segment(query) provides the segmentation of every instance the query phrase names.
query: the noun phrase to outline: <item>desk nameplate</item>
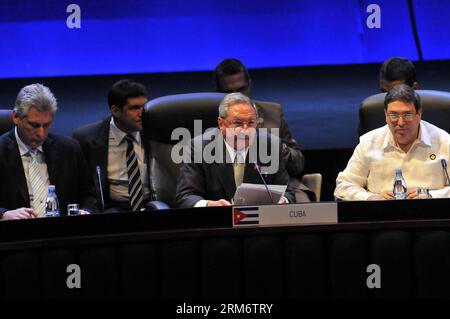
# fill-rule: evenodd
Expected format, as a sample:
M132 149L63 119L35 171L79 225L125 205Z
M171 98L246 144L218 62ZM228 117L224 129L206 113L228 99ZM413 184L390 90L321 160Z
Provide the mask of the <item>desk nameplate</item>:
M232 216L233 222L233 227L266 226L283 226L321 224L337 224L338 220L337 211L337 202L327 202L325 203L309 203L301 204L279 205L245 206L237 206L233 207L233 212Z

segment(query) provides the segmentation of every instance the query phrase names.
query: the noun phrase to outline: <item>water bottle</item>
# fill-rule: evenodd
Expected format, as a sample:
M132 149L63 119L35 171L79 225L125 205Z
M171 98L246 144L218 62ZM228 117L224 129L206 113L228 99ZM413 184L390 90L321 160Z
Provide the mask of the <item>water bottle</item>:
M54 185L49 185L48 190L48 195L46 200L45 217L51 217L60 216L60 211L59 204Z
M393 198L397 200L398 199L406 199L407 197L407 190L406 183L402 175L402 169L396 169L396 173L393 188Z

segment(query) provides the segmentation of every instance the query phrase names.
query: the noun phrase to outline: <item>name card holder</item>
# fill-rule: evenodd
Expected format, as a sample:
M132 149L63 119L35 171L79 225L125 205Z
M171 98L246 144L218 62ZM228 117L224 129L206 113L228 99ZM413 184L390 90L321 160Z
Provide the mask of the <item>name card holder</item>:
M324 202L322 203L309 203L299 204L277 205L247 206L234 206L232 215L233 223L233 227L278 226L308 225L315 224L337 224L338 220L337 211L337 202Z

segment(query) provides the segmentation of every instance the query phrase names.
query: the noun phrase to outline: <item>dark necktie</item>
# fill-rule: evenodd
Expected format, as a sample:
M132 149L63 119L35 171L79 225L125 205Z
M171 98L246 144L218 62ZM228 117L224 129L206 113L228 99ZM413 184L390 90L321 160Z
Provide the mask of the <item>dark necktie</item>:
M126 154L128 174L129 185L128 186L130 202L131 208L135 211L141 210L143 203L143 198L142 185L138 163L137 157L133 147L133 141L135 141L134 136L127 134L124 139L128 142Z

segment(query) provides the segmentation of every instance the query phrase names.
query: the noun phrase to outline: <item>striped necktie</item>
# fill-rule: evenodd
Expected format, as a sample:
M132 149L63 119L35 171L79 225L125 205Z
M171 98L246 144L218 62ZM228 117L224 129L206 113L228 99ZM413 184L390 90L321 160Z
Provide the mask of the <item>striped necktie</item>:
M128 174L128 178L129 182L128 186L130 202L131 207L133 211L137 211L141 209L143 205L143 196L142 185L138 163L137 157L134 151L133 143L135 139L132 135L128 134L124 137L128 144L127 148L126 155Z
M48 193L45 180L41 171L40 170L40 166L37 159L39 152L37 149L30 149L29 153L31 157L31 161L29 163L29 179L33 195L33 199L32 208L37 212L39 217L44 217L46 202L45 204L46 198Z

